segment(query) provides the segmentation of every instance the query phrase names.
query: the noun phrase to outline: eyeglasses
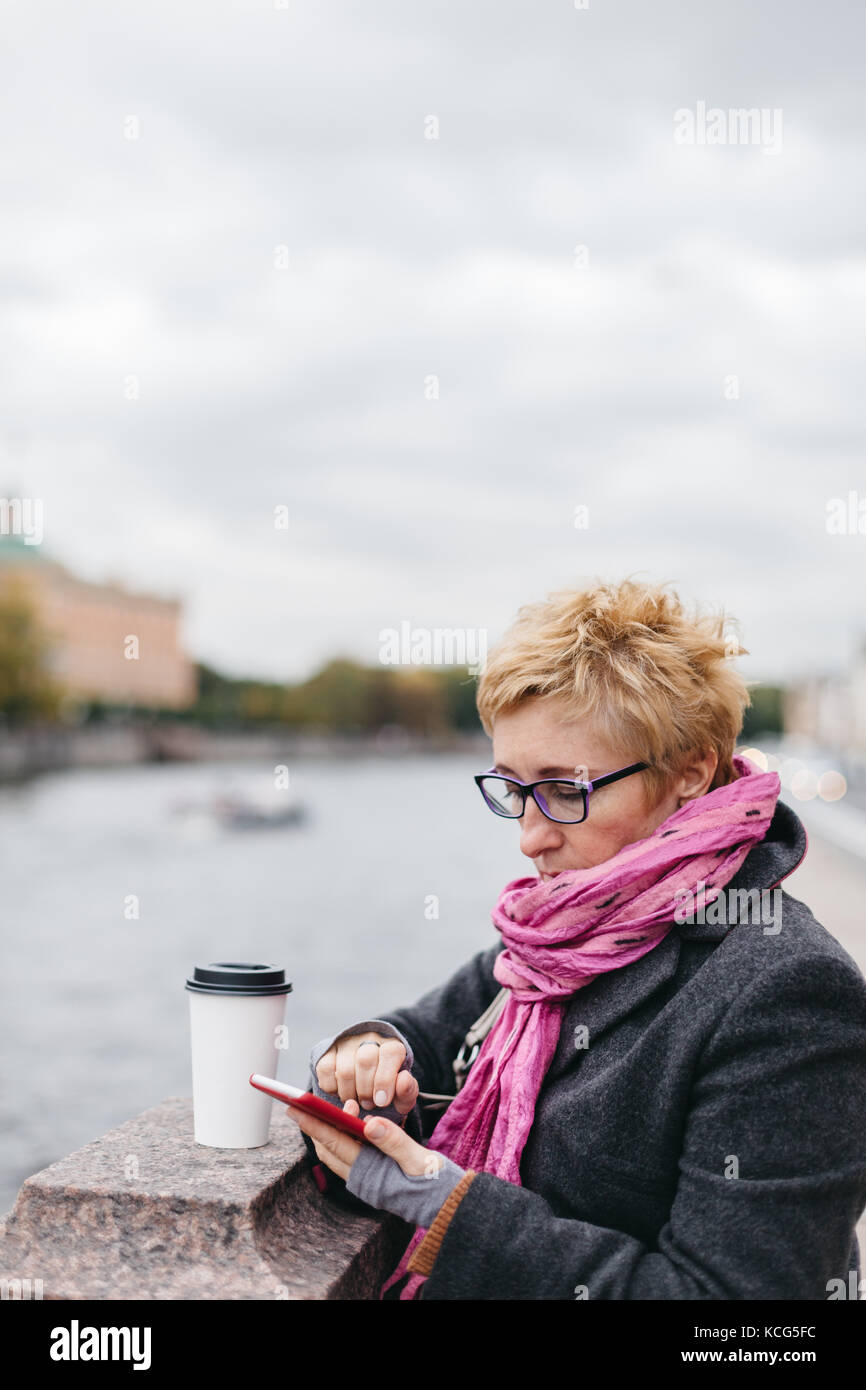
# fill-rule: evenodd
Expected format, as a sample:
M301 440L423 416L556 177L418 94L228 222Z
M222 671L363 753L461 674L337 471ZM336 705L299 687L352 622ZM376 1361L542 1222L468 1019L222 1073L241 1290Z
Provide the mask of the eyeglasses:
M473 777L488 807L497 815L507 818L517 819L523 817L527 795L531 794L536 804L546 817L558 823L575 824L587 819L590 792L650 767L646 762L637 762L615 772L587 781L576 779L547 779L526 783L497 774L493 769Z

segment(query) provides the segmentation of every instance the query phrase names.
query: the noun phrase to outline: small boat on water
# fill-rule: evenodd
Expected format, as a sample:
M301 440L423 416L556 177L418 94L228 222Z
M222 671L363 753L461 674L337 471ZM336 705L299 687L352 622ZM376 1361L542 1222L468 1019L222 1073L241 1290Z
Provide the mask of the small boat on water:
M307 819L306 809L296 801L284 806L271 803L259 802L236 796L223 796L214 799L213 812L220 824L233 829L253 829L299 825Z
M308 815L306 807L297 801L272 798L263 799L236 793L227 794L223 793L204 801L184 799L174 801L171 806L172 813L182 820L186 834L207 835L208 829L251 830L297 826L306 822Z

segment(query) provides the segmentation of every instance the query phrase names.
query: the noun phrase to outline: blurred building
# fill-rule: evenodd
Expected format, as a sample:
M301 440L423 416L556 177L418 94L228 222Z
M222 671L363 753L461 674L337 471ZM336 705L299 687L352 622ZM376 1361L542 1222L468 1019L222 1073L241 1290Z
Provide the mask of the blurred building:
M197 692L195 666L181 648L179 633L182 610L181 601L128 590L118 583L99 584L82 580L45 555L40 545L30 545L17 534L0 534L0 591L12 581L23 581L31 594L39 623L49 640L51 674L72 695L88 700L162 708L186 708L194 702Z
M866 645L864 645L853 662L850 671L844 674L813 676L791 684L786 691L784 703L785 732L802 736L823 747L846 749L866 753Z

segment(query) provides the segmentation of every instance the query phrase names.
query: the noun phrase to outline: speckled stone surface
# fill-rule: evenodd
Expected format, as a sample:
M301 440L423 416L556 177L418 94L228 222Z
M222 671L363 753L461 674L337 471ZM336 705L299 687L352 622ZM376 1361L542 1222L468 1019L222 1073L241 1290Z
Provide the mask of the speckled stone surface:
M216 1150L194 1143L192 1099L172 1097L24 1181L12 1212L0 1223L0 1278L40 1280L43 1299L240 1299L277 1300L376 1299L381 1282L393 1271L414 1229L393 1216L349 1212L319 1192L310 1173L301 1133L279 1105L274 1105L269 1144L258 1149Z

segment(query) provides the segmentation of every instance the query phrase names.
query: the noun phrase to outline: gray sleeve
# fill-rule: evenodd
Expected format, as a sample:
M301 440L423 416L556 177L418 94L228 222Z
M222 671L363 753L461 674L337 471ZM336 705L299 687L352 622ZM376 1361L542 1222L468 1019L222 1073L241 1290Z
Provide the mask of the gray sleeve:
M432 1151L428 1173L416 1176L407 1176L395 1160L370 1143L366 1143L351 1167L346 1182L346 1190L371 1207L389 1212L415 1225L428 1228L450 1194L464 1176L465 1171L445 1156L438 1153L439 1166L435 1168Z

